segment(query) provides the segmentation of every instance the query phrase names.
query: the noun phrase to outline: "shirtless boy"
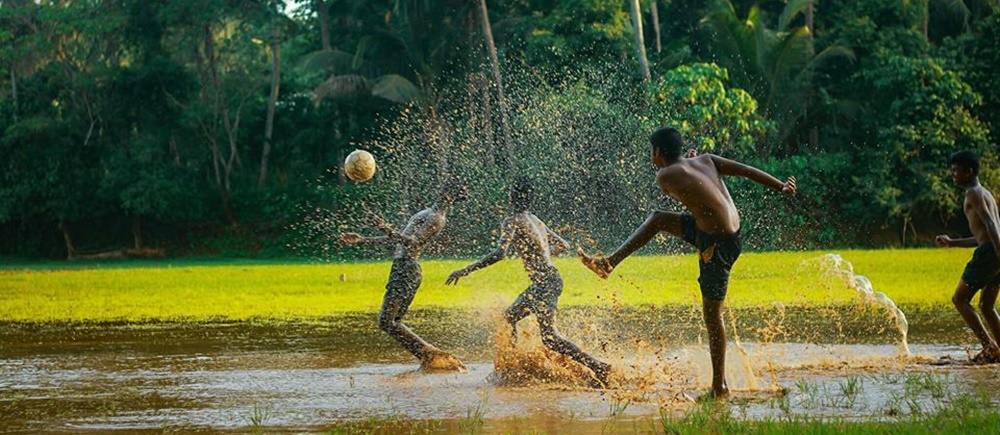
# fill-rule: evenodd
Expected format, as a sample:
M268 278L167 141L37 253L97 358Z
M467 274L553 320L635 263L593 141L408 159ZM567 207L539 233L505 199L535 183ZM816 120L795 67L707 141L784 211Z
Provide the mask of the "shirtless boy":
M403 323L403 319L422 281L422 270L417 260L427 243L445 227L446 215L454 204L468 198L464 187L450 180L438 191L438 199L433 205L414 214L403 229L398 231L384 221L380 216L366 212L368 218L385 236L365 237L353 232L342 233L338 241L343 244L395 245L393 262L378 320L379 328L387 333L408 351L421 361L421 368L426 371L437 370L465 370L465 366L454 356L437 348L423 340Z
M529 211L533 200L532 186L528 180L523 178L515 181L510 193L511 215L502 223L501 234L496 249L478 261L462 269L454 271L447 280L446 284L457 284L460 278L466 276L472 272L489 266L503 259L508 251L512 250L522 259L524 267L532 283L504 312L505 318L512 328L512 334L516 340L516 323L533 313L538 321L542 342L547 348L569 357L590 369L601 386L607 386L611 366L587 354L569 340L559 335L555 327L555 321L558 299L563 289L563 280L551 259L550 251L556 252L569 250L569 244Z
M976 155L968 151L959 151L950 157L950 173L955 184L965 189L964 211L973 237L953 239L946 235L936 236L936 243L943 247L976 247L972 258L967 264L952 298L952 302L964 320L982 344L982 351L971 359L973 363L1000 363L1000 349L997 341L1000 337L1000 319L995 308L1000 280L1000 234L997 204L991 192L981 185L978 178L980 163ZM989 333L971 305L972 298L981 289L979 308L989 328Z
M728 396L729 391L725 378L726 335L722 317L722 313L731 268L741 254L740 217L723 180L722 176L741 176L785 194L794 194L796 190L795 177L789 177L785 183L757 168L710 154L697 156L692 152L683 157L684 142L679 132L672 128L661 128L650 136L652 162L657 168L656 181L662 191L685 206L691 213L653 211L616 251L606 258L591 257L579 249L578 253L584 264L602 278L607 278L614 268L632 253L648 243L661 231L665 231L695 246L698 251L700 273L699 282L702 295L704 319L709 338L709 347L713 371L711 391L704 398L720 398Z

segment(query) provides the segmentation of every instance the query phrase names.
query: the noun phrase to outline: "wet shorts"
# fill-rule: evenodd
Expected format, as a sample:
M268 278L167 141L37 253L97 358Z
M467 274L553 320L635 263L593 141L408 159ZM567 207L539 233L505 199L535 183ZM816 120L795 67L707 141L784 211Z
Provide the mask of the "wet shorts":
M420 286L422 281L422 269L415 259L407 257L400 257L393 260L384 298L383 306L389 303L403 307L408 307L414 298L417 290Z
M995 285L1000 284L1000 262L996 255L994 246L988 242L978 246L975 250L972 258L967 264L961 278L972 290L977 291L989 285Z
M698 229L694 216L685 212L681 217L683 240L695 246L698 250L700 275L698 280L700 285L703 298L719 301L724 301L727 292L730 270L741 254L742 244L739 231L734 234L709 234Z
M512 312L521 312L525 310L536 315L550 313L557 310L558 300L563 288L563 280L556 270L542 278L536 279L534 283L519 295L511 305L509 309Z

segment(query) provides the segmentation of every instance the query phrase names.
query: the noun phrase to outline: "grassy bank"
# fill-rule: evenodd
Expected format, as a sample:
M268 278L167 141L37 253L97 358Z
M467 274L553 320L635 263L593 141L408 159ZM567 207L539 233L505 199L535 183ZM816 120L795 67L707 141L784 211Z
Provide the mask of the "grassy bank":
M695 406L679 416L663 413L658 417L622 417L613 415L604 420L549 417L544 419L522 418L491 419L481 407L471 407L466 418L451 420L417 420L404 417L371 417L367 419L339 422L325 432L334 435L409 433L416 434L457 433L545 433L555 426L562 433L667 434L673 435L690 434L828 434L832 435L849 434L994 434L1000 432L1000 413L988 395L975 395L956 395L936 400L933 410L925 411L908 410L906 415L894 415L891 407L871 415L859 415L855 418L811 416L807 414L790 413L780 417L752 418L740 416L740 403L706 403Z
M239 320L255 318L308 319L344 312L373 312L378 309L391 263L263 264L246 263L198 264L164 262L63 269L19 264L0 269L0 320L36 322L59 321ZM599 280L572 257L556 259L566 282L561 305L626 304L699 304L697 261L693 255L636 257L628 259L609 280ZM746 253L733 270L728 300L729 306L752 306L779 302L790 306L855 300L855 292L844 287L843 280L825 273L826 265L819 261L826 252L790 252L782 253ZM946 305L971 249L919 249L836 252L854 265L854 272L869 277L875 288L901 304ZM471 260L436 260L423 262L424 283L412 306L474 308L506 303L529 284L518 260L508 260L462 279L456 287L443 285L450 271L465 266Z

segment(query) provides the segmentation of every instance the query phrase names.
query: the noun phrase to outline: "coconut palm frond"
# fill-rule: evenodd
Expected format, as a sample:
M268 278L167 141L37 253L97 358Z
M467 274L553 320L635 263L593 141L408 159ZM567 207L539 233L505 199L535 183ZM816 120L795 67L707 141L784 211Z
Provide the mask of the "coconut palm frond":
M968 4L963 0L937 0L937 3L942 7L943 11L947 13L962 22L967 24L971 15L971 11Z
M300 58L296 66L307 71L314 72L324 72L337 75L350 74L355 73L354 62L355 55L339 50L334 49L332 50L318 50L307 54Z
M372 89L367 79L359 75L340 75L333 76L314 89L314 100L317 107L325 98L353 98L372 94Z
M377 77L371 87L371 93L376 96L384 99L398 103L407 103L416 100L420 95L420 89L409 80L399 75L393 74Z
M805 12L809 7L815 3L815 0L789 0L779 17L777 31L786 31L794 20L801 14Z

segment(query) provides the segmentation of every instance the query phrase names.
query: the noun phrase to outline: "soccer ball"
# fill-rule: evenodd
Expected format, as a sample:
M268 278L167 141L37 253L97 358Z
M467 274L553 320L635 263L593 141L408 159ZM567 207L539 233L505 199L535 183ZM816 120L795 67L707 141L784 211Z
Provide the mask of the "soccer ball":
M356 182L363 182L372 178L376 170L376 164L373 156L369 152L362 150L355 150L346 157L344 164L344 170L347 177Z

